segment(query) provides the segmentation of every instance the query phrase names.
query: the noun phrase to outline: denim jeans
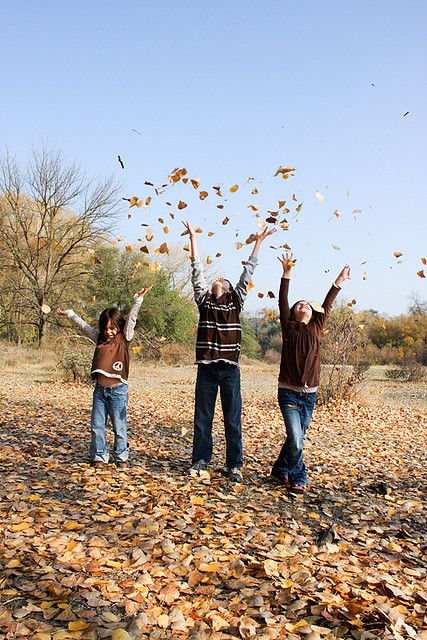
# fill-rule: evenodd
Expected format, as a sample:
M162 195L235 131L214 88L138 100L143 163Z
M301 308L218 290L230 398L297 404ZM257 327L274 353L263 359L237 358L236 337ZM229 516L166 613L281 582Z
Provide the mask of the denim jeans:
M114 434L114 441L113 456L114 460L127 461L129 453L126 424L127 419L128 387L125 383L112 387L106 387L96 384L93 395L93 402L91 418L91 440L90 455L91 461L98 461L106 463L109 461L109 453L106 438L106 429L108 417L110 417Z
M193 464L201 460L210 461L212 457L213 444L212 439L212 426L218 389L219 388L224 421L226 444L226 467L233 468L242 466L242 433L241 416L242 406L240 382L240 370L238 366L220 361L209 364L199 364L197 374L195 400L194 432L192 462Z
M312 393L300 392L282 388L278 389L278 400L285 424L286 432L286 438L279 455L273 466L272 473L276 476L283 477L287 475L291 484L300 484L305 486L307 479L306 467L304 463L304 437L310 422L316 400L316 392Z

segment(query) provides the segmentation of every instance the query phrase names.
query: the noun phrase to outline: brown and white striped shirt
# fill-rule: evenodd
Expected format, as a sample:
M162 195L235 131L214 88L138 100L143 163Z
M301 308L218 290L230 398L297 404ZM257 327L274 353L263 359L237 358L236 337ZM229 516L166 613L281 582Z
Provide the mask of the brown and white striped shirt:
M214 296L207 286L203 271L203 267L200 256L192 257L192 280L196 302L198 306L200 314L197 333L196 346L196 364L208 364L219 360L238 365L240 352L241 334L240 316L247 293L247 284L251 282L252 274L259 260L251 255L245 264L242 274L235 288L228 291L219 297Z

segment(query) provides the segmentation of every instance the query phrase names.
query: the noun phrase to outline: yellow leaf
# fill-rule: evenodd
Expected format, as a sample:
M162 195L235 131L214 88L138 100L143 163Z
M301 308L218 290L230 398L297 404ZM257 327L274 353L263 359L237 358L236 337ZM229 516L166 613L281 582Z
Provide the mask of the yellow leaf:
M397 251L392 254L397 258L401 257L403 254L401 252Z
M166 253L167 254L169 255L169 249L167 243L162 243L159 248L155 250L155 253L162 254Z
M156 273L157 272L161 269L161 267L160 263L156 261L156 262L153 263L150 268L151 268L152 271Z
M203 498L199 496L195 496L191 498L190 501L192 505L199 505L197 506L203 505L205 501L204 498Z
M310 512L309 515L310 518L313 519L318 520L320 517L318 513L314 512Z
M166 234L170 233L169 232L169 228L170 227L166 226L163 228L163 232Z
M111 638L111 640L132 640L132 636L124 629L122 628L118 628L113 631Z
M213 260L211 256L207 256L206 261L206 262L208 265L212 264Z
M197 567L198 571L205 573L216 573L219 568L218 564L214 562L209 562L211 563L202 563Z
M253 289L255 285L251 282L247 282L249 283L246 283L246 290L249 291Z
M78 620L74 621L70 621L68 624L68 629L71 631L82 631L88 629L90 625L86 622L81 620Z
M239 188L240 187L236 184L232 186L229 190L231 193L235 193Z
M133 249L132 245L126 245L125 248L126 252L130 253L134 250Z
M28 522L21 522L21 523L14 525L13 524L11 528L13 532L16 532L24 531L28 529L29 529L30 525Z
M110 559L105 562L105 565L114 568L121 568L122 564L121 562L112 560L113 559Z
M137 356L138 355L140 354L142 350L142 346L133 346L132 348L133 354L134 352Z
M78 523L74 522L66 522L64 526L67 530L74 530L80 528L80 526Z
M153 234L151 231L147 231L146 236L145 236L147 241L149 242L153 239L154 235Z
M10 569L19 567L20 565L21 567L21 563L20 559L16 559L18 558L10 560L8 564L6 564L6 568L10 568Z

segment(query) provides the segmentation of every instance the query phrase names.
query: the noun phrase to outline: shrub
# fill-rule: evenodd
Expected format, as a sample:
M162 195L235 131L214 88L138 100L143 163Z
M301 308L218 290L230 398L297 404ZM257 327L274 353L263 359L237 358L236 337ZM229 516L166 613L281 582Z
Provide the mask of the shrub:
M90 383L91 381L90 375L92 359L92 355L85 351L75 349L71 349L64 352L58 364L59 367L67 381Z

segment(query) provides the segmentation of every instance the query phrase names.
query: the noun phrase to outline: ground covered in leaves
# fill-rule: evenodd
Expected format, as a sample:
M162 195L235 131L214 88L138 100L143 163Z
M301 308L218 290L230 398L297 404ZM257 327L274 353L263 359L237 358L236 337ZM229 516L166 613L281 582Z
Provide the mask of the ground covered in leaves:
M227 640L231 638L290 639L367 638L427 638L427 547L425 499L427 485L426 412L416 407L350 403L317 408L307 437L307 458L311 482L304 498L295 500L268 480L269 468L281 444L284 429L273 393L255 394L246 386L244 405L245 484L233 485L221 475L224 448L219 411L216 420L216 444L211 479L189 479L186 474L190 458L193 380L178 369L165 368L152 386L150 368L144 368L130 395L129 424L132 466L122 471L109 464L104 471L90 468L87 461L91 391L88 387L41 380L20 384L18 378L6 377L1 384L0 483L0 638L28 637L49 640L98 638L191 639ZM258 375L245 368L243 374L254 385Z

